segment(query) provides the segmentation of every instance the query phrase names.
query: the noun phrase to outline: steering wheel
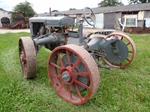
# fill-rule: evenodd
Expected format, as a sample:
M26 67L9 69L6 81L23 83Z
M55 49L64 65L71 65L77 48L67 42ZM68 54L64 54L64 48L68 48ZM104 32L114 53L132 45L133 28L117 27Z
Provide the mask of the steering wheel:
M95 14L91 8L87 7L85 7L84 10L84 18L87 23L92 26L95 26L96 20ZM91 22L92 22L92 23L91 24Z

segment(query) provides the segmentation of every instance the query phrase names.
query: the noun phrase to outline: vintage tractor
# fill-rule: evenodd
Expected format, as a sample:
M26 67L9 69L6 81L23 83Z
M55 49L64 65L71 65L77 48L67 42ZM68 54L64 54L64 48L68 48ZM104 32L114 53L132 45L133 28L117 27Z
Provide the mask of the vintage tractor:
M87 23L94 27L95 21L95 13L88 7L83 10L84 18L80 19L76 24L75 20L69 17L34 17L29 19L30 25L30 29L31 37L21 37L19 40L19 54L22 71L24 78L28 79L32 78L36 76L37 65L36 60L36 55L39 51L42 46L43 46L51 51L50 55L48 59L48 63L47 68L50 81L57 94L65 100L73 104L82 104L86 102L95 94L98 89L100 82L100 76L98 67L110 69L110 67L123 68L127 67L134 59L136 52L135 44L131 38L125 34L117 32L99 31L91 33L85 35L83 32L83 20L87 21ZM78 29L74 30L74 25L78 25ZM93 22L89 22L89 19L91 19ZM104 61L107 64L103 64Z

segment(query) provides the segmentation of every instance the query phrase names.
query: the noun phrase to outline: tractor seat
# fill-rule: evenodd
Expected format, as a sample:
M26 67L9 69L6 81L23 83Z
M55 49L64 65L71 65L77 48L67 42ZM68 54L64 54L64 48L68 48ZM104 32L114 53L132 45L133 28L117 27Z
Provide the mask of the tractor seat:
M97 34L92 34L90 37L90 38L97 37L105 38L106 36L107 35Z
M70 37L79 38L78 32L76 31L68 31L68 36Z

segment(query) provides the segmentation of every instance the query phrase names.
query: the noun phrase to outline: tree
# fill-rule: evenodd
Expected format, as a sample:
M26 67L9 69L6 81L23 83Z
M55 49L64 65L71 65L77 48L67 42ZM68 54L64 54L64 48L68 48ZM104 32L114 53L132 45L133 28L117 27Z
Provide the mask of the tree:
M58 10L54 10L51 12L60 12Z
M130 4L137 4L142 3L146 3L150 2L150 0L130 0L129 3Z
M101 1L99 4L98 2L98 7L102 7L113 6L118 6L125 5L119 0L105 0Z
M76 10L76 8L71 8L68 10Z
M129 3L130 4L135 4L139 3L139 0L130 0Z
M36 13L35 12L33 8L32 9L32 4L30 2L26 1L21 3L20 3L14 7L13 12L14 13L23 14L23 16L33 17Z

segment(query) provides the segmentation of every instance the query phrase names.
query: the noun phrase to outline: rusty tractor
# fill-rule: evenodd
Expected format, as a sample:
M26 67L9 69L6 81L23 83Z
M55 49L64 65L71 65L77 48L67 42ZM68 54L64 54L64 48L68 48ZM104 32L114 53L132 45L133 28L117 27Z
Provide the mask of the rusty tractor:
M134 58L136 54L136 49L135 45L133 41L130 37L123 33L111 31L100 31L87 34L83 34L83 20L87 21L88 25L95 26L95 13L90 8L86 7L83 11L84 18L80 19L76 24L75 20L69 17L33 17L29 19L30 31L31 37L20 37L19 42L19 54L20 62L22 69L22 73L25 79L35 78L37 69L36 55L39 51L42 46L43 46L47 49L51 50L47 66L48 74L51 84L58 95L65 100L70 103L78 105L86 102L95 94L98 89L100 82L100 76L98 67L109 69L113 67L118 68L124 68L133 62ZM78 25L78 29L74 30L74 25ZM90 22L88 21L90 17Z
M12 17L12 19L10 19L7 17L2 17L1 21L3 28L19 29L29 28L27 27L29 27L29 17L25 17L21 14L13 14Z

